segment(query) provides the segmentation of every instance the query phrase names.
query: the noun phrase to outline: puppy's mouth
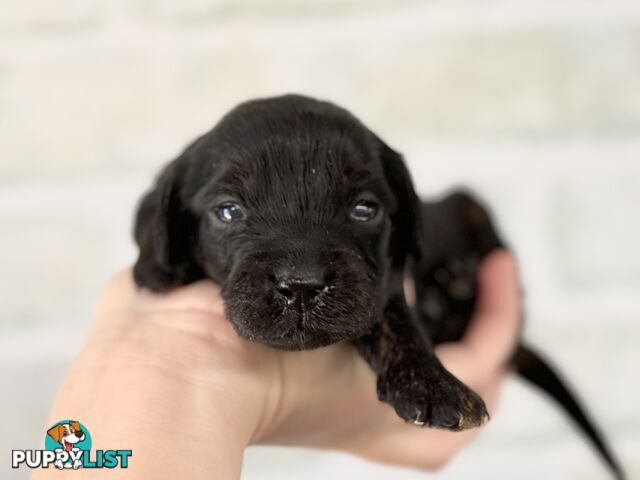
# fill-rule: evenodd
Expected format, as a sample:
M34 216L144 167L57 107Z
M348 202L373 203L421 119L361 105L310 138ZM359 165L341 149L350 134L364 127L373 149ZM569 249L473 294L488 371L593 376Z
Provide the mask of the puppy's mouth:
M325 287L313 298L299 296L283 299L277 299L283 304L279 315L273 318L274 322L281 327L276 331L270 331L258 339L271 346L276 348L292 350L300 350L321 347L345 339L345 335L337 334L336 319L325 314L329 303L336 300L329 295L332 287Z
M252 306L245 304L244 310L254 310L252 321L247 321L247 317L238 318L236 311L239 304L238 300L228 299L225 304L231 306L227 311L227 315L240 335L247 339L260 342L275 348L286 350L303 350L323 347L339 341L355 338L366 332L357 327L353 317L345 319L340 315L336 315L336 299L330 295L331 290L329 289L313 299L297 296L290 298L282 298L278 296L264 295L263 298L254 297ZM260 313L265 305L269 313ZM243 303L247 300L239 300Z

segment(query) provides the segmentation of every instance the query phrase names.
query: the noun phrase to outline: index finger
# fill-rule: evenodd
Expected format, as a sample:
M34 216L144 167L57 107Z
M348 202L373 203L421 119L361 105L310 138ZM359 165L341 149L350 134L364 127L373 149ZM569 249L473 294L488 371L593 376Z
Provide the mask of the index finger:
M478 298L475 311L462 341L474 358L475 365L485 371L494 371L501 368L507 361L515 348L521 324L521 292L516 263L512 255L503 249L489 255L481 264L478 276Z

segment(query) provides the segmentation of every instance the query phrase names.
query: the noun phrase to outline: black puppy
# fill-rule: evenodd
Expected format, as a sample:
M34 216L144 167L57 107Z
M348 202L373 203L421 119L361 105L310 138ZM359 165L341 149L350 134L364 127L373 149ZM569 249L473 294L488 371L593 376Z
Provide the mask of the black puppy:
M488 418L483 400L445 369L434 354L433 343L460 338L474 309L477 265L486 254L501 244L484 209L468 195L456 194L439 203L420 204L402 158L348 112L330 103L292 95L243 103L225 116L213 129L196 140L162 172L153 190L143 199L136 218L135 237L141 251L133 273L137 284L159 292L206 277L221 284L227 317L241 336L281 349L306 350L345 340L353 341L378 376L378 398L389 403L406 422L457 431L481 425ZM530 351L520 346L514 360L519 372L558 398L590 436L614 471L621 476L618 466L572 396L544 363ZM416 308L408 307L402 290L405 271L411 270L417 290Z

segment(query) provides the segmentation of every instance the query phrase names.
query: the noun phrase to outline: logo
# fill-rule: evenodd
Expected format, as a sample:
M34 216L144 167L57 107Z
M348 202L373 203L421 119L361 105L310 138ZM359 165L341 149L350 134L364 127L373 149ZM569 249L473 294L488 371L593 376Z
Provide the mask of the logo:
M96 450L91 453L92 439L87 428L80 421L70 420L63 420L55 424L47 430L44 443L44 450L12 450L12 468L19 468L24 465L29 468L48 468L52 465L59 469L97 468L128 468L129 459L132 455L132 450Z

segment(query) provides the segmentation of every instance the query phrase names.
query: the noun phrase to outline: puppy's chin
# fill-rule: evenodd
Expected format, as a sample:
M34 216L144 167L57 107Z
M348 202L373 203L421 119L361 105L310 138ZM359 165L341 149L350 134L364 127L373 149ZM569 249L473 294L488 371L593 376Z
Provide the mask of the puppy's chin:
M327 346L340 341L354 340L370 332L376 317L370 309L366 309L329 318L312 312L300 312L284 310L270 315L260 308L260 301L256 299L252 302L242 301L238 302L228 298L225 302L226 315L239 335L247 340L260 342L273 348L284 350L307 350Z
M250 334L243 334L239 332L241 336L252 341L257 341L270 347L282 350L307 350L314 349L330 345L345 339L339 338L334 338L333 336L316 332L311 335L303 330L295 330L284 335L276 336L254 336Z

